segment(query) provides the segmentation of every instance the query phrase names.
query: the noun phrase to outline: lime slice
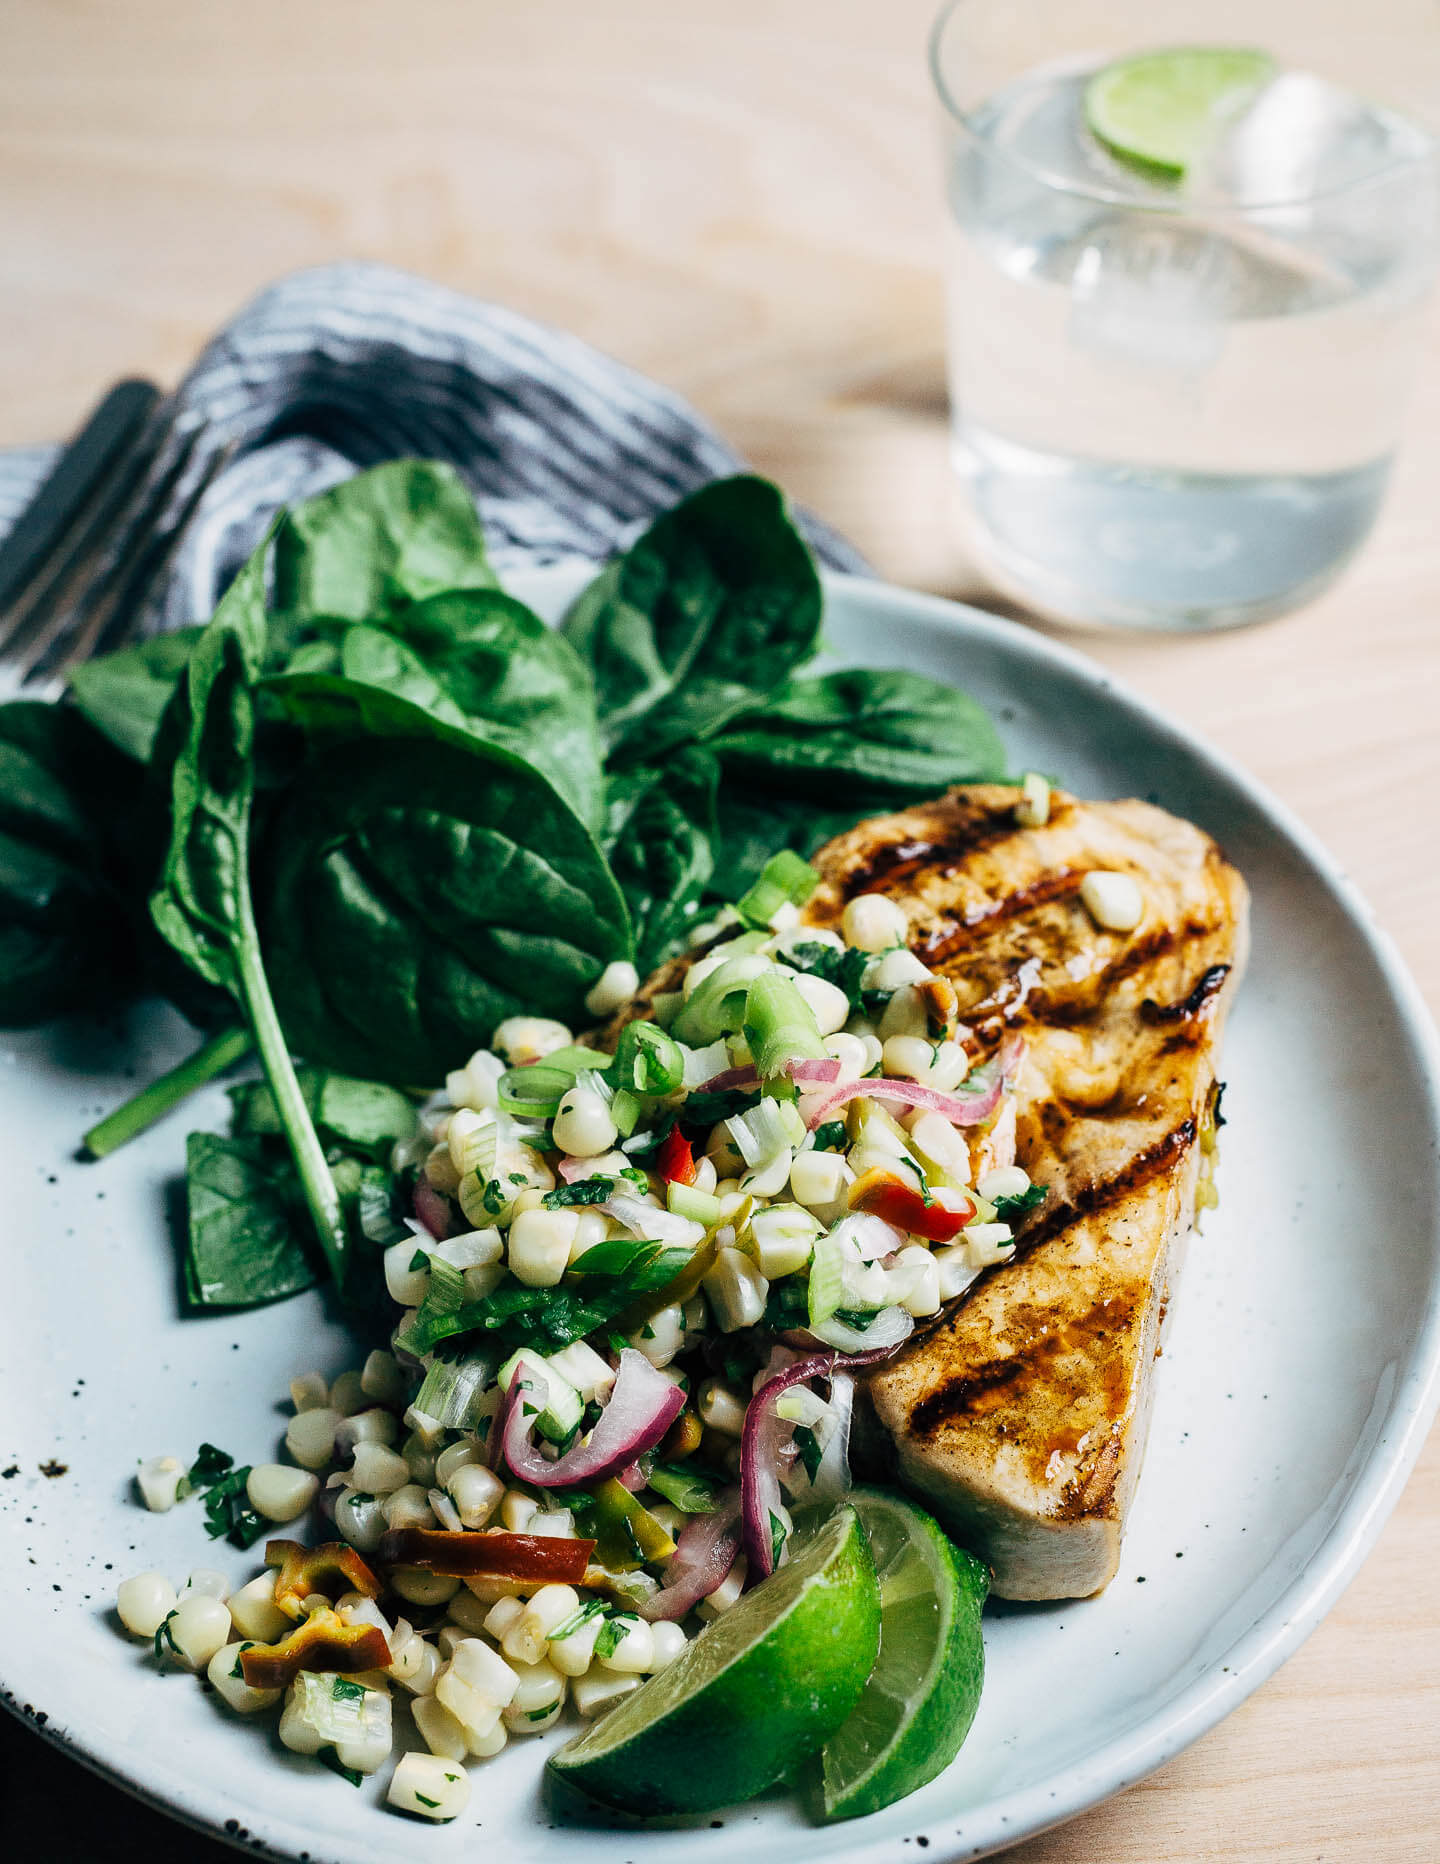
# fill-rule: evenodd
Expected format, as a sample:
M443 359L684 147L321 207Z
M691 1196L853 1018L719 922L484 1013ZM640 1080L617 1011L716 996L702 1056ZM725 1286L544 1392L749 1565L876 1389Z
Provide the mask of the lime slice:
M608 1805L640 1815L710 1811L751 1798L816 1751L850 1715L875 1661L880 1632L879 1594L865 1533L853 1508L841 1507L778 1571L712 1624L673 1662L550 1759L556 1774Z
M893 1495L857 1489L851 1498L867 1531L880 1582L882 1640L878 1660L854 1711L822 1751L822 1780L825 1817L834 1821L872 1813L908 1795L936 1776L955 1756L971 1726L979 1701L984 1671L981 1613L989 1588L989 1573L981 1562L952 1544L928 1514Z
M1104 67L1089 81L1084 96L1084 114L1089 129L1115 156L1160 176L1179 180L1217 145L1225 130L1252 102L1277 71L1274 60L1264 51L1244 48L1190 47L1143 53Z

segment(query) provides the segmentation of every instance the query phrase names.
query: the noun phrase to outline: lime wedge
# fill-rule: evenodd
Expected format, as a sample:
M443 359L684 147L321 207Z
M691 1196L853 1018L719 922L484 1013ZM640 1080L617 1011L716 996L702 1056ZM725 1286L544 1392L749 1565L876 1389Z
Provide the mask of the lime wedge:
M908 1795L936 1776L955 1757L975 1717L985 1671L980 1615L989 1589L989 1573L981 1562L952 1544L928 1514L893 1495L858 1489L850 1497L867 1531L881 1587L881 1644L877 1663L854 1711L822 1750L822 1781L825 1817L833 1821L872 1813Z
M1090 131L1117 157L1161 177L1180 180L1216 146L1228 125L1247 109L1277 70L1273 59L1263 51L1247 48L1189 47L1143 53L1104 67L1089 81L1084 96L1084 116Z
M599 1801L635 1814L665 1814L710 1811L751 1798L819 1749L851 1713L875 1661L880 1635L880 1599L867 1540L854 1509L842 1506L779 1570L703 1631L678 1658L549 1760L555 1773Z

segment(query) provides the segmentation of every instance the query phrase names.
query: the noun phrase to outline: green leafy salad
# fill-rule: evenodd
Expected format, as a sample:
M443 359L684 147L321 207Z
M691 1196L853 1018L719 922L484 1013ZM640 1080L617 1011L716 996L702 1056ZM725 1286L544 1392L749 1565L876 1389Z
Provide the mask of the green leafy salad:
M587 1729L551 1760L555 1784L634 1813L697 1813L809 1775L821 1817L871 1813L933 1777L961 1744L979 1698L986 1571L899 1496L852 1487L848 1455L853 1381L1014 1247L1014 1230L1046 1197L1012 1162L1018 1040L969 1052L952 987L907 950L905 914L881 894L816 915L812 852L857 820L1004 773L994 726L964 694L906 671L802 671L819 653L823 595L812 559L774 487L750 476L715 482L675 507L601 571L554 630L496 585L470 494L446 467L402 460L363 474L280 518L205 624L137 644L79 669L63 702L0 706L0 1024L12 1026L158 992L200 1027L199 1048L85 1136L100 1159L238 1063L229 1133L190 1133L182 1290L193 1311L248 1309L327 1282L370 1351L353 1371L296 1376L284 1463L237 1466L226 1450L146 1459L138 1483L152 1509L202 1491L208 1531L241 1547L314 1511L318 1542L272 1539L255 1577L135 1575L119 1588L120 1620L246 1715L278 1708L280 1740L359 1784L416 1734L390 1774L389 1803L431 1821L465 1809L469 1765L577 1710ZM624 1015L645 977L678 956L637 1021Z

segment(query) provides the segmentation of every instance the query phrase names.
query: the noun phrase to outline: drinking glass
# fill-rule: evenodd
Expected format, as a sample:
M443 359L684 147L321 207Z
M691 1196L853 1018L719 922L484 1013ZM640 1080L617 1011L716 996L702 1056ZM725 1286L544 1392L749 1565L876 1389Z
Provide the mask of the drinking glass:
M1134 629L1209 630L1263 619L1307 601L1333 579L1369 533L1384 493L1420 346L1436 263L1440 166L1433 130L1440 96L1440 14L1432 0L951 0L933 30L932 68L942 107L946 193L948 340L955 462L967 481L981 559L1000 586L1057 621ZM1180 181L1091 129L1086 91L1096 73L1132 54L1188 46L1259 48L1273 56L1273 74Z

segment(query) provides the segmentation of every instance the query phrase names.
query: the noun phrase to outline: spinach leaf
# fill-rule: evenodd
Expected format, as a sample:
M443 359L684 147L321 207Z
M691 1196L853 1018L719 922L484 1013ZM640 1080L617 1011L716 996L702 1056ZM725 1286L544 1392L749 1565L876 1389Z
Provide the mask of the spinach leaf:
M379 1163L387 1159L396 1142L410 1138L417 1129L418 1115L413 1101L391 1086L302 1066L296 1071L300 1091L317 1131L326 1142L361 1153ZM240 1134L278 1134L285 1131L271 1089L262 1081L242 1083L230 1088L234 1130Z
M743 476L712 482L662 516L580 596L564 622L564 634L594 669L602 735L608 750L630 761L652 761L679 744L714 732L769 691L815 650L821 610L820 584L809 550L788 518L780 491L762 479Z
M19 700L0 707L0 1027L29 1026L72 1009L115 1000L135 987L138 967L132 928L121 894L115 838L137 791L137 773L70 707Z
M278 806L268 832L263 920L267 952L285 1025L296 1048L319 1066L402 1084L435 1081L488 1041L497 1022L521 1010L575 1020L583 1015L583 997L609 961L631 955L630 929L623 898L587 828L540 774L522 760L373 687L328 676L291 676L271 683L274 695L310 738L311 759Z
M176 689L202 628L194 625L158 635L79 666L69 676L69 687L80 712L121 751L143 765L150 759L162 717Z
M163 938L204 982L228 992L244 1010L285 1130L316 1230L337 1284L343 1287L349 1248L340 1199L302 1096L270 992L255 925L250 890L250 823L255 784L253 684L265 654L264 572L268 535L230 587L194 648L176 696L173 728L180 744L171 773L171 833L160 879L150 899L152 917Z
M592 829L599 824L601 809L601 757L593 684L588 666L561 635L547 627L521 603L495 590L459 589L400 609L373 626L347 631L340 643L340 673L378 685L427 709L445 722L464 726L535 765Z
M275 550L274 591L275 608L308 617L329 616L362 622L381 618L394 609L442 591L494 585L474 500L456 471L441 462L398 459L364 472L295 508L280 531Z
M194 1307L243 1308L281 1299L314 1285L318 1274L304 1245L305 1213L293 1166L284 1148L257 1134L229 1138L194 1132L187 1139L187 1248L183 1272L187 1302Z
M606 785L606 812L601 842L628 906L634 931L637 965L643 977L682 945L713 870L712 833L715 819L717 770L713 760L697 747L685 747L662 766L637 768L610 775Z
M714 870L708 889L709 896L732 902L742 897L758 878L771 854L788 847L807 859L830 838L850 828L867 816L894 806L890 803L868 803L839 808L822 807L809 797L781 794L774 788L753 787L726 778L718 788Z
M963 693L917 674L896 670L849 669L815 678L790 680L760 707L737 718L710 746L730 774L750 785L781 784L788 796L799 791L832 801L840 796L884 807L888 801L932 796L953 784L1000 779L1007 763L998 734L983 707Z

